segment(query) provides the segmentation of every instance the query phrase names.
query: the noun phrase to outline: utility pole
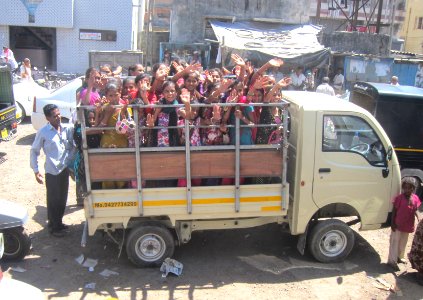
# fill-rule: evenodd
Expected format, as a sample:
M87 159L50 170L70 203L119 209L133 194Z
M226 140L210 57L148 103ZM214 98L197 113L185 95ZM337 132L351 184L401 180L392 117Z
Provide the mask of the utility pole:
M379 0L379 4L377 18L376 29L376 33L379 34L380 32L381 19L383 4L383 0Z
M353 16L352 29L353 31L357 31L357 22L359 11L359 6L360 8L359 3L360 5L359 0L355 0L353 14L354 14Z
M318 0L317 4L316 19L317 24L320 24L320 20L321 6L321 1L323 0Z
M392 38L394 25L395 19L395 18L396 0L392 0L392 4L391 9L392 9L390 19L390 24L389 41L389 50L391 50L392 46Z

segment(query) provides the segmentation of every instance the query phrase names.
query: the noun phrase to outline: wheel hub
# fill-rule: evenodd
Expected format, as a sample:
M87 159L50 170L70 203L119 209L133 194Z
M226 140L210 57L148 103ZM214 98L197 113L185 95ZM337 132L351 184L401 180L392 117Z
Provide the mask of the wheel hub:
M165 251L165 243L163 239L159 236L154 234L150 234L142 236L137 242L136 252L139 257L146 261L155 261L163 255Z
M20 244L18 239L14 236L10 234L5 234L4 237L4 252L8 255L14 255L19 252L20 248Z
M347 245L347 239L344 233L340 231L336 230L335 231L331 231L322 237L321 241L319 247L320 245L321 252L325 254L326 256L333 257L338 255L344 251Z

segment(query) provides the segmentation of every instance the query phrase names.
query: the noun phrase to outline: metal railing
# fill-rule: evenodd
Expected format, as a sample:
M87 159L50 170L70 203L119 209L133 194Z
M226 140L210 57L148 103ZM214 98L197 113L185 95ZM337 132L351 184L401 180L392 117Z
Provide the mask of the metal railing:
M132 108L135 125L135 147L131 148L104 148L88 149L87 142L87 132L92 131L98 131L98 127L90 128L86 126L85 114L82 111L86 109L93 109L93 106L78 106L78 119L81 123L82 145L86 178L86 182L90 217L94 216L93 202L91 194L91 184L89 160L89 154L100 153L135 153L136 163L138 214L143 216L143 197L141 159L140 154L143 152L164 152L173 151L178 152L185 151L185 164L187 208L187 213L192 214L191 160L191 153L197 151L222 150L235 150L235 211L239 213L240 207L240 156L241 150L256 149L277 149L281 150L282 159L281 174L281 207L283 211L287 209L286 199L287 171L288 123L289 118L287 109L289 105L288 102L283 101L276 103L225 103L203 104L191 104L191 107L212 107L216 105L223 107L235 107L256 106L263 107L267 106L280 108L282 112L282 137L281 144L240 145L240 138L241 128L266 127L278 128L281 124L267 124L241 125L239 119L235 118L235 125L226 125L227 128L235 128L235 145L190 146L190 128L219 128L221 125L193 125L189 123L189 120L185 119L184 125L163 127L159 126L150 127L146 126L139 127L139 120L138 109L174 107L175 109L184 107L184 104L168 105L161 105L157 104L149 105L127 105ZM173 147L142 147L140 144L140 129L145 130L170 129L173 128L183 129L185 134L185 145ZM115 127L101 127L102 130L115 130ZM122 105L114 105L113 107L117 108L122 107Z

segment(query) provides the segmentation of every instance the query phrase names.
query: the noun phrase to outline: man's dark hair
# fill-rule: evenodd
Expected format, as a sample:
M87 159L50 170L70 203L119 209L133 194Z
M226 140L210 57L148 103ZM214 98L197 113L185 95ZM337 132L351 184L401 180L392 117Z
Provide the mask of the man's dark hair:
M50 117L53 110L58 109L58 106L54 104L48 104L43 107L43 110L45 117Z

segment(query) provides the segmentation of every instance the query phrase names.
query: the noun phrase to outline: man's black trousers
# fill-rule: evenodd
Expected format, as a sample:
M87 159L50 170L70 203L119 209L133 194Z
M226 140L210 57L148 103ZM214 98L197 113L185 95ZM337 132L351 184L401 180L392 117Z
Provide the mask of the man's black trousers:
M52 231L60 231L62 224L62 219L65 211L68 193L69 183L69 173L67 168L57 175L54 175L47 173L45 179L46 179L47 201L47 209L49 226Z

